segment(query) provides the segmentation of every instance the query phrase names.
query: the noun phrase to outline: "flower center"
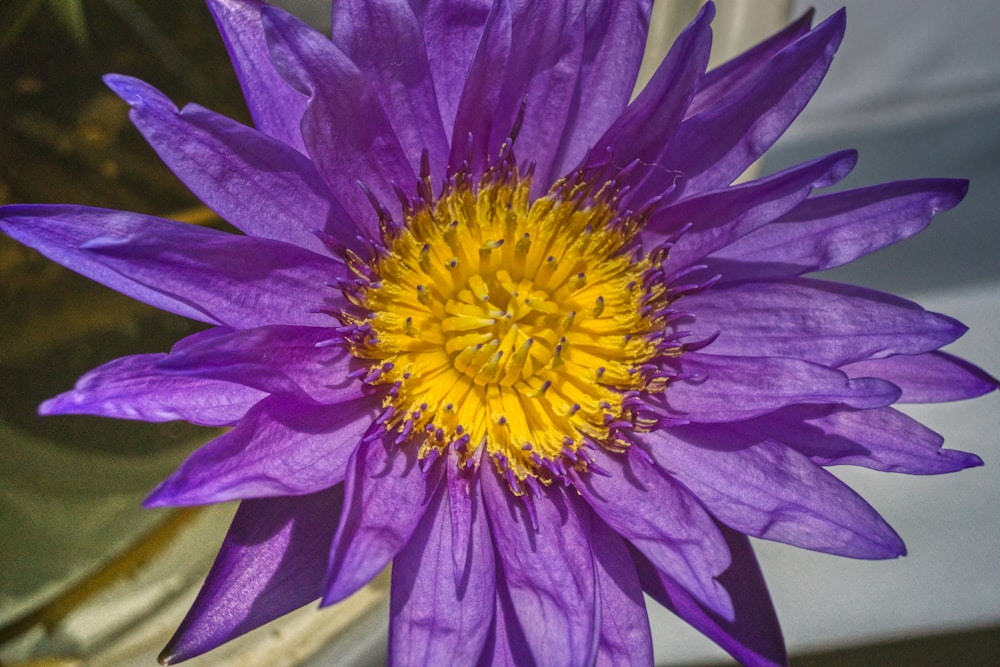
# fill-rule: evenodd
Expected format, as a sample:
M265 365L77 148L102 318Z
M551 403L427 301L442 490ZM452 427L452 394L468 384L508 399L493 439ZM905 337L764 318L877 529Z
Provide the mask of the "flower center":
M452 446L464 462L483 446L516 493L527 478L549 481L564 474L568 465L585 467L588 459L581 447L599 445L621 450L628 443L616 435L633 426L626 396L647 386L640 367L656 353L655 337L663 324L649 304L666 297L648 278L650 262L628 251L640 221L631 214L619 215L612 185L597 191L581 178L561 181L544 197L531 201L530 178L522 178L509 162L491 169L475 188L461 174L449 181L440 197L406 210L404 226L385 231L385 250L372 265L374 278L356 299L368 312L369 334L354 346L356 355L381 361L375 382L393 384L386 401L386 427L399 431L399 442L419 440L421 457L435 456Z

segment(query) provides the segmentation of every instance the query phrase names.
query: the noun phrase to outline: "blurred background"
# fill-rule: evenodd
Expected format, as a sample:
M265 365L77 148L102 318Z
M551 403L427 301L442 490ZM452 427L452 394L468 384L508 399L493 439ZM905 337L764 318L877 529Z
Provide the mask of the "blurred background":
M174 513L141 509L143 495L209 433L181 424L155 425L80 417L36 418L38 402L69 387L82 372L120 355L163 350L198 326L128 300L76 276L0 237L0 660L6 665L45 656L58 665L149 665L176 626L211 563L233 508L223 507ZM891 291L963 320L972 330L952 348L998 376L1000 315L1000 18L991 0L881 0L848 2L848 32L829 76L810 106L759 168L765 173L845 147L860 149L860 163L844 187L922 176L965 177L973 181L967 200L919 236L825 276ZM154 83L179 104L193 101L245 122L244 104L215 28L203 3L148 0L1 0L0 5L0 202L68 202L153 213L201 224L219 225L163 166L128 122L125 106L99 80L105 72L127 73ZM938 478L914 478L847 469L837 471L883 513L905 540L911 555L893 562L861 563L759 541L758 551L796 665L1000 665L1000 518L1000 412L995 395L980 401L908 410L947 438L947 446L978 452L987 467ZM340 608L293 615L192 665L282 665L379 664L384 661L385 582L380 580ZM810 4L783 0L719 0L715 61L758 41ZM651 602L650 610L658 661L665 665L730 665L722 651ZM652 61L698 8L697 0L659 1L651 39ZM326 0L286 0L283 4L322 28L328 19ZM820 21L844 3L814 2Z

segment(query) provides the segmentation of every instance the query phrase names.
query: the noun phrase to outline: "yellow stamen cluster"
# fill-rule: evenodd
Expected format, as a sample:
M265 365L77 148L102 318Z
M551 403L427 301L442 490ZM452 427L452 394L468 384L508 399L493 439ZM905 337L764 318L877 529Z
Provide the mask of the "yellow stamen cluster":
M513 169L489 172L475 188L462 179L452 180L440 197L407 211L405 225L387 236L387 251L372 265L376 278L357 299L369 313L370 335L356 345L355 354L380 361L378 382L395 385L385 404L392 411L386 426L421 444L421 458L452 445L465 457L483 447L515 487L528 476L547 481L566 465L582 465L576 454L586 440L613 447L609 425L628 417L622 393L645 387L639 367L653 356L656 318L645 316L643 306L663 293L643 280L650 263L625 252L639 222L617 211L611 186L595 193L592 184L560 182L545 196L531 201L529 181Z

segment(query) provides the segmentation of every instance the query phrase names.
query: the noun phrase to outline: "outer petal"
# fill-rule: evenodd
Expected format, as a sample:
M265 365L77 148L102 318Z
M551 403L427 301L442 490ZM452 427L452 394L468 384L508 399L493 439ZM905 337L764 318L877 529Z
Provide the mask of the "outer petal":
M714 579L730 565L729 555L722 537L711 518L689 492L639 455L608 455L599 450L591 454L598 467L611 474L586 473L576 481L576 488L599 517L649 558L656 567L674 579L703 604L721 616L732 618L733 609L727 593Z
M0 208L0 230L57 262L89 278L160 309L197 320L241 328L279 323L312 326L330 325L330 317L314 311L323 305L336 306L341 302L333 300L333 290L323 291L322 286L349 275L344 264L298 247L274 241L239 236L140 214L77 206L10 206Z
M652 641L642 588L625 541L598 518L592 522L592 546L594 553L599 591L601 615L600 622L600 635L596 665L611 667L622 665L653 665Z
M902 541L874 509L845 484L801 454L758 433L748 434L726 425L696 425L676 428L638 436L661 467L681 482L723 523L747 535L784 542L800 547L849 557L871 559L893 558L906 553Z
M718 333L709 350L714 354L745 356L778 356L793 357L831 366L836 366L868 358L900 354L916 354L936 349L957 339L967 328L951 318L926 311L914 303L883 293L847 285L801 279L793 282L742 283L726 287L715 286L705 292L685 297L683 307L696 314L694 322L685 322L683 326L698 338ZM892 378L879 373L852 373L852 377L867 376Z
M706 261L712 271L722 274L724 281L792 276L842 265L913 235L926 227L936 213L951 209L961 201L968 188L967 180L925 179L921 180L895 182L808 199L774 223L758 230L721 249Z
M899 387L902 391L899 403L923 403L944 402L977 397L998 389L998 381L981 369L966 361L946 353L937 351L913 356L898 355L882 359L865 360L843 366L841 370L852 377L872 376L886 379Z
M319 597L326 564L326 557L341 506L342 490L340 486L308 495L251 500L242 503L203 587L181 625L160 656L161 664L172 664L201 654L313 601Z
M281 77L273 65L268 51L260 16L260 9L266 4L260 0L206 0L222 35L240 82L252 119L259 130L295 148L301 152L305 152L300 130L300 123L307 101L307 97L289 86Z
M585 10L585 33L583 57L574 96L570 104L557 161L552 171L553 176L568 173L584 156L627 105L640 67L649 24L652 0L598 0L587 3Z
M374 438L363 443L353 453L348 464L345 487L345 508L331 549L323 605L329 605L344 599L372 579L410 539L441 482L443 465L432 466L426 475L417 468L416 448L400 447Z
M597 142L587 161L587 165L592 167L605 164L610 157L615 167L622 168L637 159L640 167L624 180L629 184L637 183L650 172L659 170L658 161L680 124L707 65L712 37L710 24L714 14L714 4L708 3L701 10L693 22L679 36L649 82ZM671 186L680 174L675 172L657 179L652 192L630 195L630 200L641 203L650 196L658 195Z
M495 612L496 574L493 546L486 517L479 511L472 526L474 532L462 580L456 585L452 560L452 521L447 490L440 487L410 540L393 560L389 640L389 656L391 665L474 665L479 658L487 639Z
M676 368L680 376L663 394L647 397L648 405L659 413L696 422L717 422L736 421L764 414L785 406L803 403L810 404L839 403L860 408L884 407L898 399L899 389L888 382L874 378L849 379L846 374L824 366L796 359L780 357L735 357L688 352L675 359L669 359L663 362Z
M302 132L308 152L331 191L336 193L345 209L358 226L366 229L374 237L378 236L377 216L359 183L368 188L388 211L398 214L400 207L392 185L407 187L416 181L415 173L375 93L365 77L351 61L324 36L289 14L271 7L264 7L262 15L269 46L276 67L289 84L310 97L302 122Z
M595 615L598 611L595 565L590 545L592 519L588 508L579 508L560 488L550 487L533 501L537 529L533 525L523 501L512 496L497 474L486 464L481 469L484 498L504 580L518 620L535 662L540 665L587 665L594 661L599 635Z
M348 459L371 421L379 402L363 399L344 404L328 406L304 405L272 395L255 406L235 428L198 449L169 477L152 492L146 502L148 507L207 504L239 499L308 494L343 482Z
M378 98L415 172L419 171L421 153L427 149L434 177L442 178L448 154L448 141L442 124L420 25L412 8L405 3L382 0L341 0L332 4L332 42L350 58L365 75Z
M515 613L508 589L504 580L502 568L497 568L497 589L494 622L482 654L477 664L478 667L535 667L537 663L533 658L522 628Z
M265 396L264 392L247 386L214 379L177 376L163 372L157 365L168 355L162 354L144 354L119 358L88 372L77 381L74 389L46 401L38 408L41 415L70 414L88 414L121 419L131 419L150 422L181 420L205 426L220 426L231 425L242 417L251 407Z
M841 10L811 32L787 47L761 69L754 79L724 98L716 105L686 120L681 126L663 157L662 170L651 170L650 177L663 179L665 173L676 170L686 176L684 193L688 196L727 185L742 173L771 146L797 116L816 90L825 74L844 33L845 13Z
M774 35L736 57L708 72L702 79L698 90L688 110L689 117L717 104L725 96L746 82L755 78L759 70L766 65L782 50L809 32L814 13L814 9L808 9L801 17Z
M451 135L460 98L489 13L494 0L410 0L410 5L421 21L428 62L432 73L440 111L448 141L452 141Z
M720 525L733 557L733 564L720 579L732 597L736 611L735 621L726 621L703 607L681 587L660 573L636 549L631 552L644 590L654 599L711 639L747 667L784 667L788 661L781 630L767 588L748 539L727 527Z
M663 241L665 236L674 236L682 227L691 226L674 243L664 264L669 274L692 265L717 249L725 247L737 239L773 221L802 201L815 188L828 186L840 181L853 169L858 155L853 151L841 151L758 180L691 198L674 205L665 207L654 213L642 234L646 243L649 236L652 245Z
M766 434L770 438L794 448L821 465L858 465L882 471L912 474L943 474L983 464L977 456L960 451L942 449L943 438L913 419L891 408L868 410L807 406L795 406L734 426L742 431L748 439L754 434Z
M349 373L362 365L345 347L342 338L329 328L271 326L245 330L223 332L217 336L199 339L196 343L176 346L169 356L160 362L159 368L169 373L192 377L216 379L239 383L271 393L285 394L302 402L316 402L326 404L341 403L360 398L364 385L354 378L348 377Z
M137 79L119 75L107 75L104 82L132 107L130 118L161 158L195 195L224 219L249 235L289 242L315 251L328 252L312 230L324 230L349 247L358 249L357 230L327 187L309 159L286 144L225 117L192 104L180 111L157 89Z

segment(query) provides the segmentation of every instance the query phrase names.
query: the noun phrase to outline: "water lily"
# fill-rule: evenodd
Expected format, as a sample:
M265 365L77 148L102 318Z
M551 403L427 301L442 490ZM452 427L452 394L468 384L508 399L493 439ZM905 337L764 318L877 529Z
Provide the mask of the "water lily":
M949 179L914 180L817 195L849 174L857 155L845 150L738 185L733 183L777 140L817 89L844 35L843 11L811 29L811 13L726 65L706 72L714 8L709 2L679 37L645 88L630 102L648 24L650 1L339 0L333 4L332 39L259 0L208 0L241 81L255 128L191 104L180 110L156 88L128 76L108 75L106 83L131 106L131 119L165 162L207 206L243 233L233 234L138 214L77 206L10 206L0 209L2 231L76 271L150 305L212 325L164 352L119 358L84 375L73 390L45 402L41 411L232 427L193 453L146 501L152 507L243 501L202 591L161 658L165 665L195 656L316 599L329 606L351 595L392 562L389 654L392 664L652 664L652 646L643 593L664 604L748 666L786 663L781 633L748 535L853 558L893 558L905 553L902 541L877 512L825 467L845 464L913 474L948 473L982 463L975 455L942 448L942 438L892 407L895 403L963 400L997 388L988 374L940 349L963 334L962 324L891 295L807 277L909 237L963 198L968 183Z

